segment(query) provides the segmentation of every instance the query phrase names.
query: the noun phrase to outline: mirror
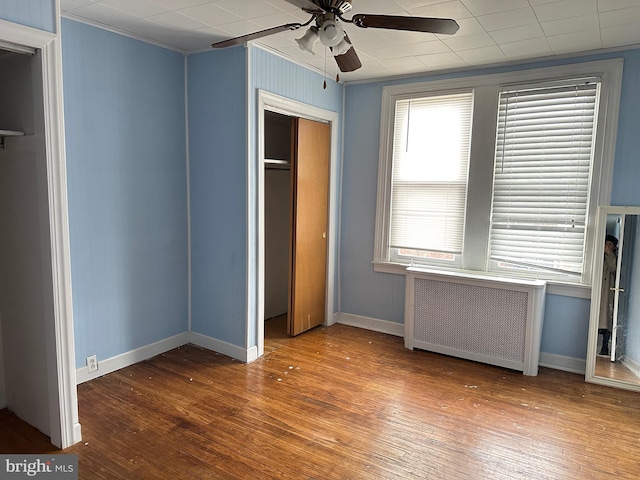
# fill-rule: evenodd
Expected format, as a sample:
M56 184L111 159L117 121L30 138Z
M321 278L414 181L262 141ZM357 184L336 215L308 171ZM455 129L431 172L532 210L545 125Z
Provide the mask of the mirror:
M586 376L587 381L625 389L640 391L640 305L636 282L640 284L640 207L600 207L598 218L598 230L600 234L596 241L604 246L596 250L603 252L594 258L589 337L587 357Z

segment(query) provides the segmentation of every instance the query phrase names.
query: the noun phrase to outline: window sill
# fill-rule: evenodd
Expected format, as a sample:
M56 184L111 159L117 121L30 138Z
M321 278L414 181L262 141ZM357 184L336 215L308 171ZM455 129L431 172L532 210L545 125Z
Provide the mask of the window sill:
M547 281L547 286L546 293L549 294L569 297L591 299L591 286L578 284L566 283L562 283L555 281ZM374 272L387 273L399 275L406 275L406 269L412 265L387 262L373 261ZM439 269L431 267L425 267L431 271L440 270L444 273L456 272L465 273L491 278L497 277L495 275L474 271L467 271L455 269Z

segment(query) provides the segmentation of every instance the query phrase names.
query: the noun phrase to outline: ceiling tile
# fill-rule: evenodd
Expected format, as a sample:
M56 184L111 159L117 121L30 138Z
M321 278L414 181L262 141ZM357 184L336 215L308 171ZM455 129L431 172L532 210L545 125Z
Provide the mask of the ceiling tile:
M441 41L454 51L458 51L472 49L476 49L480 47L486 47L495 45L495 43L491 37L486 32L477 34L460 37L452 37Z
M484 15L477 17L478 22L488 31L496 30L533 24L537 24L538 21L533 11L530 7L512 10L492 14Z
M639 3L638 0L598 0L598 11L601 12L607 11L616 10L638 6Z
M101 4L113 8L126 12L131 15L140 17L142 18L166 12L168 10L148 0L101 0Z
M410 12L414 9L434 4L441 3L445 0L395 0L395 3L399 5L402 8Z
M464 61L454 52L447 52L445 53L441 53L426 55L419 56L417 57L426 67L431 68L436 68L440 69L445 68L451 68L458 67L464 65Z
M547 37L550 47L555 54L561 54L592 50L602 48L602 44L599 31L588 31L578 32Z
M164 26L169 27L173 30L193 30L206 27L206 25L192 18L176 12L168 12L152 16L146 18L149 20Z
M172 11L190 7L203 4L208 2L210 0L148 0L153 3Z
M352 3L353 9L348 13L347 18L350 18L351 14L361 13L378 14L402 14L400 6L393 1L385 0L366 0L364 1L356 1Z
M529 0L530 5L533 6L544 5L544 4L556 2L560 1L562 0Z
M89 5L75 9L71 13L79 17L108 26L112 26L123 22L137 18L122 11L98 3L94 3Z
M533 7L536 15L541 23L559 19L570 18L579 13L580 15L597 14L597 7L596 0L560 0L560 1L539 5Z
M423 55L437 53L449 52L451 50L440 41L434 41L417 44L404 45L399 56L398 51L395 47L389 47L372 50L364 48L360 48L361 51L367 52L383 62L388 59L419 55Z
M415 57L411 56L412 57L406 57L390 59L386 60L382 62L388 69L397 73L404 73L415 72L424 70L425 65L421 62Z
M217 26L233 22L241 21L242 17L220 8L216 5L212 3L205 4L180 10L181 14L186 15L199 21L211 26Z
M598 17L594 15L589 15L587 16L579 16L546 22L542 22L542 28L546 35L551 36L583 31L597 31L599 27Z
M531 24L505 29L492 31L489 33L496 43L500 44L544 37L544 33L539 24Z
M76 8L83 7L99 0L60 0L60 7L62 12L66 12L72 10Z
M600 27L606 28L630 24L633 23L640 23L640 6L632 8L628 8L604 12L599 15L600 23Z
M545 38L537 38L533 39L530 39L502 44L498 45L507 58L514 59L549 56L553 54L547 41Z
M412 10L412 14L418 16L431 17L452 18L456 20L472 17L473 16L460 0L452 0L417 8Z
M604 47L615 47L620 46L640 44L640 29L637 24L631 24L614 27L604 28L601 31L602 39Z
M224 25L217 27L221 30L227 33L232 37L240 36L256 32L262 30L260 26L253 22L248 20L243 20L238 22L226 23ZM297 47L297 43L293 45Z
M438 40L438 38L433 33L415 32L405 31L387 30L383 30L383 35L387 40L389 45L397 46Z
M241 1L235 0L216 0L215 5L243 18L248 19L272 15L279 12L270 4L259 0L245 0Z
M479 65L493 63L504 62L506 58L500 49L496 46L488 46L480 48L466 50L457 52L460 58L470 65Z
M467 9L475 16L479 16L511 10L529 7L527 0L462 0Z

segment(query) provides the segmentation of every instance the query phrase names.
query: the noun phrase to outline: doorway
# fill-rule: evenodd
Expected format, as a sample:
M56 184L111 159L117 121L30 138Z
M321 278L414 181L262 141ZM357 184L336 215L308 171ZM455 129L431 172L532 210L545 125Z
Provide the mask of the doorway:
M287 333L292 336L298 335L324 323L326 318L325 307L327 263L327 224L329 168L331 137L329 123L287 116L267 111L265 115L265 272L265 321L287 315Z
M264 354L265 319L278 318L283 322L282 315L290 312L292 303L290 283L292 267L290 259L296 257L287 251L292 240L287 239L284 249L280 243L280 262L275 270L279 272L280 280L274 284L271 275L273 271L272 260L267 260L273 245L267 245L266 236L273 233L266 230L274 225L268 225L267 196L273 194L271 181L275 177L280 186L280 228L279 239L283 238L282 224L283 220L282 207L291 211L286 217L287 224L294 209L291 201L296 171L291 169L296 144L291 132L295 132L301 123L308 121L313 125L323 125L326 132L328 170L325 188L327 199L326 220L317 235L326 247L326 256L322 261L323 278L321 282L323 287L321 313L314 315L306 313L302 316L311 321L299 331L288 329L287 333L299 333L315 323L329 325L334 324L333 317L337 244L337 170L338 118L337 113L304 104L269 93L261 91L259 97L258 120L259 141L258 200L259 206L257 267L258 271L256 332L258 357ZM290 198L289 203L283 202L283 187ZM265 141L266 136L276 135L280 140ZM274 311L274 303L277 298L279 306ZM285 235L289 236L291 229L287 226ZM287 265L282 262L285 250ZM284 303L284 291L288 302ZM304 254L304 258L310 258L308 254Z
M11 201L11 208L5 208L3 214L9 223L21 230L17 240L5 235L6 249L3 266L24 276L21 288L4 273L5 300L2 313L3 373L4 404L49 436L53 445L64 449L82 439L78 419L71 292L69 237L68 232L62 93L62 67L59 35L0 20L0 45L16 54L28 54L28 61L19 63L18 69L27 71L30 78L22 87L25 111L33 115L31 122L24 123L25 127L0 126L0 130L10 130L16 138L2 138L5 150L3 170L5 202ZM20 249L21 258L29 265L28 272L9 248ZM7 104L14 105L15 99L10 99ZM14 132L27 133L31 135L18 135ZM14 122L6 116L3 121ZM32 323L26 326L25 318ZM28 239L24 245L20 239Z

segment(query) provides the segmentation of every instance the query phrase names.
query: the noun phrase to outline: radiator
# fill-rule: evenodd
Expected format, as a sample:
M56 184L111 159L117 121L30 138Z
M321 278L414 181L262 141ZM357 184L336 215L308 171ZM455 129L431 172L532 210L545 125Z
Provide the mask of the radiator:
M535 376L538 371L546 282L487 277L477 275L426 270L412 267L407 269L405 311L405 346L411 349L415 348L522 371L524 375Z

